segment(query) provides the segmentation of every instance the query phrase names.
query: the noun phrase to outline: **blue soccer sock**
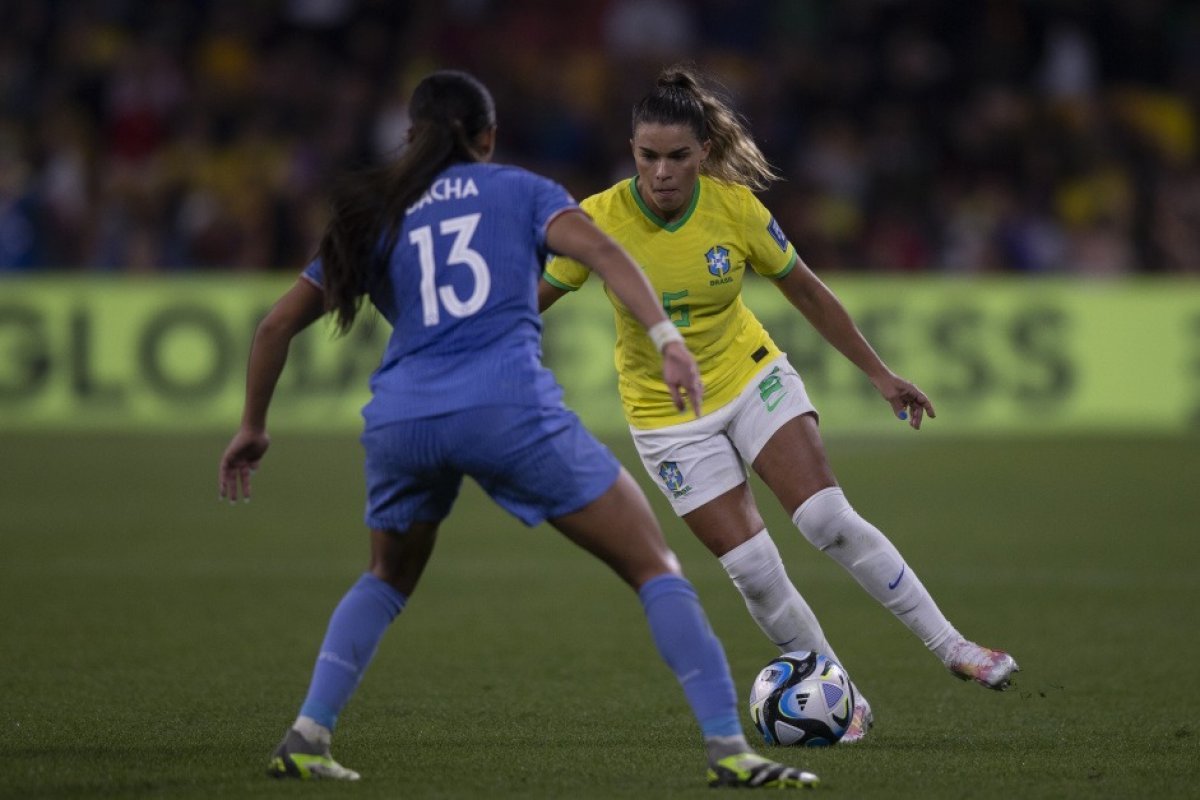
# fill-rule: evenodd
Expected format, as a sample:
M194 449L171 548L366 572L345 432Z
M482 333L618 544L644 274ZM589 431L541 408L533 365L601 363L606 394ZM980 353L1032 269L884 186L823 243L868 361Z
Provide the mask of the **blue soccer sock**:
M372 658L387 627L406 605L407 597L382 580L366 572L344 596L333 613L317 659L307 696L300 712L301 716L310 718L331 731L342 709L353 693Z
M668 573L651 579L640 588L639 593L655 643L663 659L676 675L705 737L741 737L743 733L737 711L735 689L722 646L712 630L692 585L683 577Z

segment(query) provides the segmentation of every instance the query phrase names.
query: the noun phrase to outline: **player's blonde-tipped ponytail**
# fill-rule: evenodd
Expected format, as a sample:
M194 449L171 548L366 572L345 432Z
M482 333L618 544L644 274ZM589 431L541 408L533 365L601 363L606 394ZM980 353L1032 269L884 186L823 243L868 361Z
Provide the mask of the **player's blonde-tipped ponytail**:
M633 113L633 129L644 123L673 124L688 124L701 142L707 139L711 142L710 154L701 167L702 173L722 181L744 185L755 191L761 191L780 178L749 134L743 119L725 100L701 81L695 68L686 64L677 64L663 70L658 77L655 89L636 104Z

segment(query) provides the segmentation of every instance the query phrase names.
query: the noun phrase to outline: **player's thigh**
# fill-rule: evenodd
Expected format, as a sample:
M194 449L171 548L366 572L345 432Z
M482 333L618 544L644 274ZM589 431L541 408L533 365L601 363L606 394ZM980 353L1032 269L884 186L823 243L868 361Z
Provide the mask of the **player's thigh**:
M748 481L743 482L685 514L682 518L694 535L717 557L723 556L764 529L765 525L755 502Z
M789 420L774 433L758 453L752 464L753 469L763 480L790 516L802 503L821 489L837 485L836 477L828 461L815 416L805 414Z
M790 514L804 501L819 489L837 484L828 462L819 432L817 412L799 375L784 356L780 356L767 365L735 400L729 426L729 435L737 450L760 476Z
M549 519L551 524L576 544L605 563L636 590L650 579L669 572L680 573L678 561L668 547L648 502L640 488L627 471L621 469L618 478L606 492L576 512Z

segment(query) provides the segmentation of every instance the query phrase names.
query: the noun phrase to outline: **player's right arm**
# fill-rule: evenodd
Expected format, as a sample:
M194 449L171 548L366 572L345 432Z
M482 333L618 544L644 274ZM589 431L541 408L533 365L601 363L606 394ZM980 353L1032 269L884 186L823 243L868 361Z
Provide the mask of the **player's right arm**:
M248 501L250 495L250 478L269 446L266 424L267 413L272 396L286 361L291 340L298 334L322 316L325 310L323 292L307 279L300 278L276 303L257 327L249 357L246 392L241 425L223 454L219 469L219 496L232 502L240 496Z
M663 358L663 378L669 389L677 409L683 410L686 404L681 392L685 392L696 414L700 415L703 388L695 359L687 349L679 332L667 317L653 289L638 266L623 248L582 213L562 213L550 223L545 240L552 251L582 263L599 275L635 318L644 326ZM542 278L538 292L539 308L545 308L565 292Z

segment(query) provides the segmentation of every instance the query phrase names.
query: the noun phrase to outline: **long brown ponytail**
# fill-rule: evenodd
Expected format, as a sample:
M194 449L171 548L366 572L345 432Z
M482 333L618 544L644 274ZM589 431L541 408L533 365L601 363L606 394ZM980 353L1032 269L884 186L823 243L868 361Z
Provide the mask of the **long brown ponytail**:
M424 78L414 91L410 106L412 129L407 147L395 162L346 176L335 188L331 197L332 215L317 250L322 263L326 311L333 312L338 333L345 333L353 324L364 294L385 271L406 211L430 185L434 177L452 163L480 160L473 141L478 134L495 126L495 107L488 89L470 74L456 71L438 71Z
M631 125L635 131L640 124L647 123L689 125L699 141L711 140L710 154L701 167L701 173L726 182L742 184L756 191L764 190L779 177L750 135L743 119L724 99L703 84L694 68L686 64L677 64L663 70L658 77L655 88L634 106Z

